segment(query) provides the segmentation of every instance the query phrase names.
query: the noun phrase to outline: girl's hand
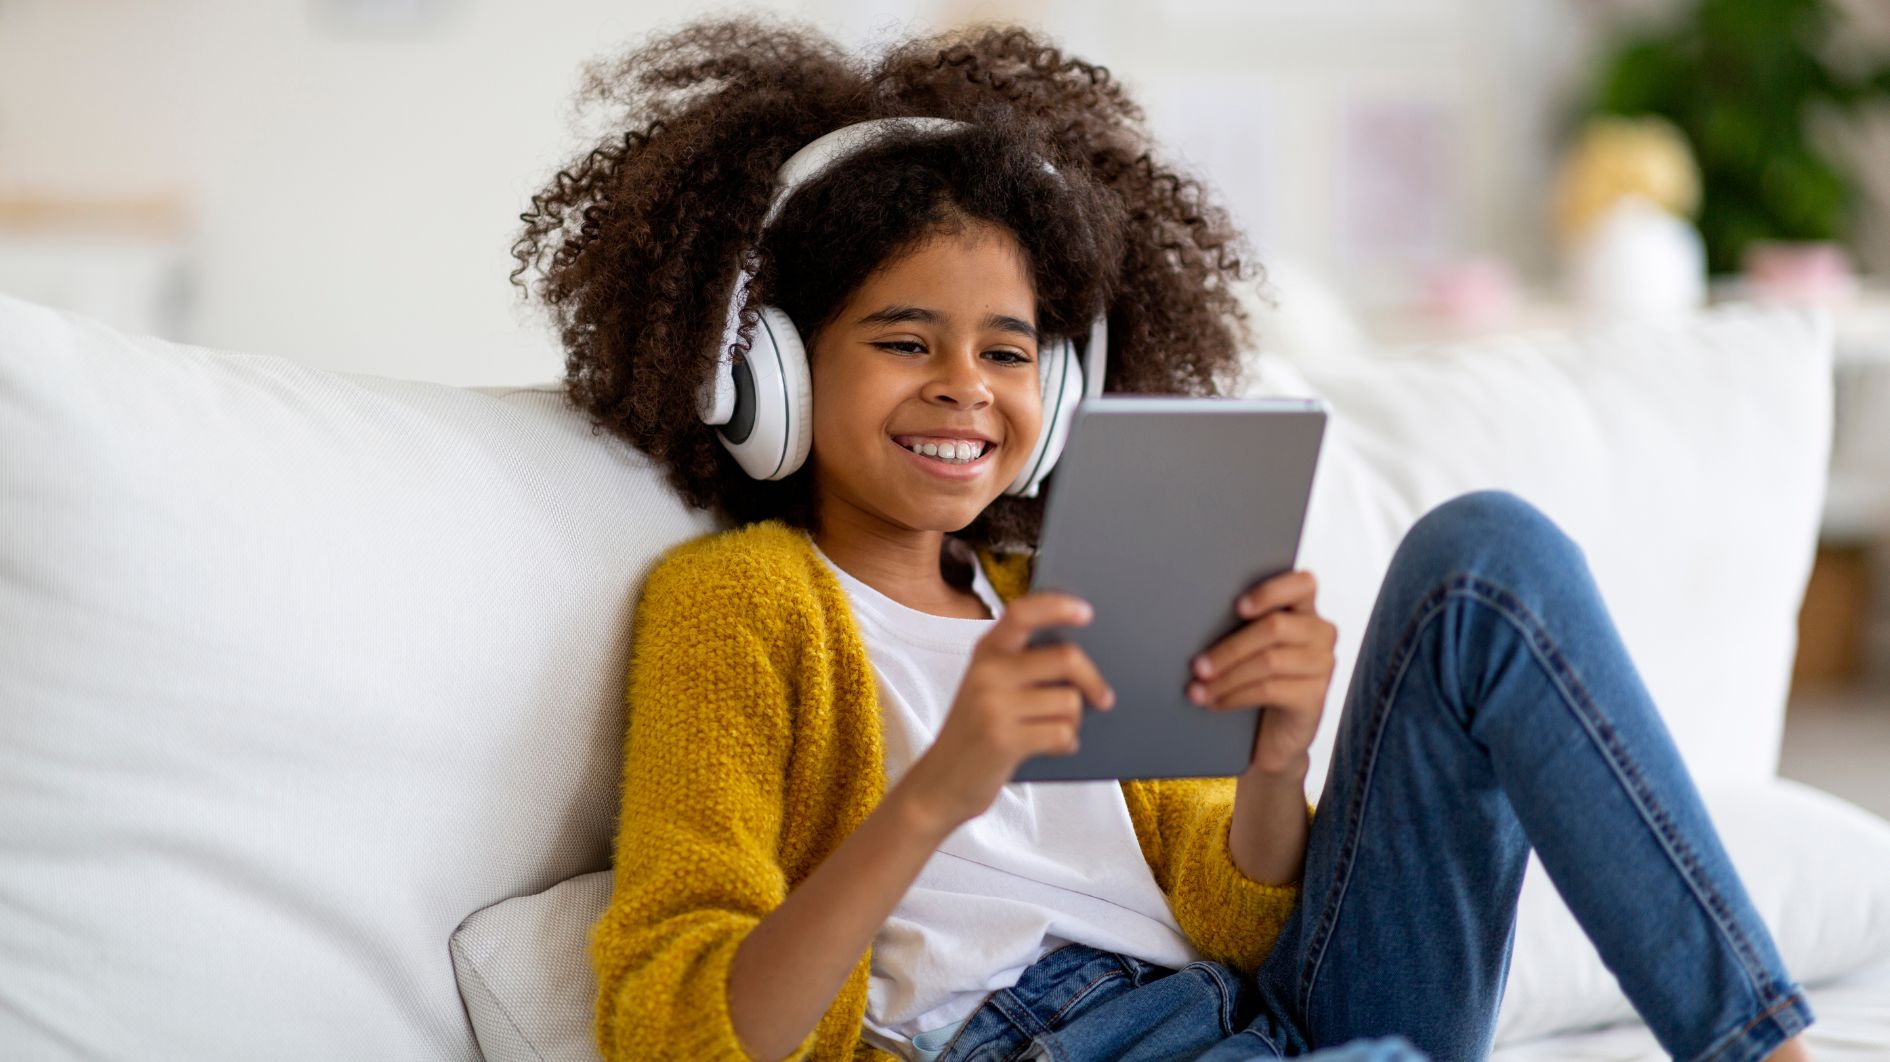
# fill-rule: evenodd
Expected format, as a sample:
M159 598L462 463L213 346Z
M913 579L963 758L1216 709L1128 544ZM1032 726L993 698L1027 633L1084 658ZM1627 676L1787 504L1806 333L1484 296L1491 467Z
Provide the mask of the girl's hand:
M1045 591L1022 595L1008 603L994 626L978 641L952 706L936 740L898 782L945 832L987 811L1023 759L1037 755L1065 755L1075 752L1085 698L1104 710L1114 706L1114 695L1087 654L1073 642L1029 648L1029 635L1040 626L1084 626L1093 620L1093 608L1072 594Z
M1333 673L1336 627L1315 613L1316 580L1309 571L1291 571L1262 582L1236 600L1236 614L1251 620L1195 658L1191 666L1195 677L1186 687L1190 700L1216 710L1264 708L1248 772L1279 774L1302 762L1317 731Z

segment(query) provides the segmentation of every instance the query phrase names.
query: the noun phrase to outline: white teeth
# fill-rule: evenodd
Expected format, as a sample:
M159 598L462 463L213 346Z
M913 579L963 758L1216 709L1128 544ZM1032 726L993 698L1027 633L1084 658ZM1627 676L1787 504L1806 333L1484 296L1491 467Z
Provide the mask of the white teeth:
M985 447L984 443L971 441L947 442L923 442L907 447L915 452L949 463L968 463L981 457Z

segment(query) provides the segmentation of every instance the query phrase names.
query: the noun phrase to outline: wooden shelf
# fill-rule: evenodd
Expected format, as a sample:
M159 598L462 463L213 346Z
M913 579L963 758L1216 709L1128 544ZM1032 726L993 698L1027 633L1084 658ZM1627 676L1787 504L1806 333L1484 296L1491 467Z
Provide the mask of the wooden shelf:
M0 191L0 232L12 234L103 234L176 239L185 236L191 226L190 211L182 194L162 192L136 196L100 197L66 196L17 191Z

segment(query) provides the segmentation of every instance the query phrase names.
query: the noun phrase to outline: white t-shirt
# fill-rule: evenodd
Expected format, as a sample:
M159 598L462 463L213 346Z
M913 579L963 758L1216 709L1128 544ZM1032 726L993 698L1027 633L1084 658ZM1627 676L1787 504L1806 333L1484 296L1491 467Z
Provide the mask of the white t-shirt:
M1012 986L1032 962L1065 943L1078 942L1176 969L1202 957L1183 935L1140 850L1119 782L1012 783L1003 787L991 809L949 834L874 938L863 1039L906 1057L915 1057L912 1038L962 1021L994 990ZM888 790L931 744L949 712L976 643L1004 608L980 566L974 564L973 588L995 618L979 620L939 616L904 606L839 568L815 546L848 596L877 681Z

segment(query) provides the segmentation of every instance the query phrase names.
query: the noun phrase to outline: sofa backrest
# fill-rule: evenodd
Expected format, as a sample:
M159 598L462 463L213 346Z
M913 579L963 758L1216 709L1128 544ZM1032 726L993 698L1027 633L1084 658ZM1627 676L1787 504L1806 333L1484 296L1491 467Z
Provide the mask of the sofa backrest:
M1319 609L1340 627L1338 661L1308 784L1318 792L1366 618L1400 536L1425 512L1455 494L1491 487L1515 491L1545 512L1579 543L1642 678L1653 694L1693 774L1704 781L1770 778L1776 773L1800 607L1816 551L1832 435L1832 332L1828 316L1784 307L1732 304L1692 318L1369 352L1255 356L1249 363L1248 394L1323 395L1333 407L1299 559L1320 580Z
M446 386L324 372L275 357L215 353L122 334L83 319L0 296L0 806L0 1057L477 1059L446 943L469 912L607 864L614 826L631 608L660 547L711 528L677 501L640 454L591 433L555 390L488 394Z
M590 428L555 387L472 389L326 372L269 356L221 353L123 334L92 321L0 295L0 996L0 1052L10 1057L477 1058L454 980L447 938L471 912L607 865L616 798L630 619L645 573L665 548L718 525L679 503L649 460ZM1376 585L1403 529L1431 506L1462 491L1500 485L1536 502L1583 543L1627 640L1696 772L1754 777L1772 773L1797 604L1811 560L1829 429L1829 331L1819 319L1740 309L1683 325L1574 340L1472 346L1373 358L1254 358L1250 393L1324 393L1335 408L1300 563L1321 577L1320 608L1340 626L1341 650L1319 770Z

